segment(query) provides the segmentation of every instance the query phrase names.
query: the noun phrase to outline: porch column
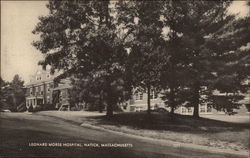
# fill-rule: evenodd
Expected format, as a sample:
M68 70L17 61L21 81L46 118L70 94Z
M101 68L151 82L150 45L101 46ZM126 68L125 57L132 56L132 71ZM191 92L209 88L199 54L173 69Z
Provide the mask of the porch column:
M34 108L35 103L33 98L32 101L32 105Z
M207 113L207 104L205 104L205 113Z

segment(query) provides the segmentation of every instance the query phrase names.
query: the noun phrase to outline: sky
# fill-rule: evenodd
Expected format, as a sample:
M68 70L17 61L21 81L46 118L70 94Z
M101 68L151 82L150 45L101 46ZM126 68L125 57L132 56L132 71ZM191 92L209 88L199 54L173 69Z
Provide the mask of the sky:
M1 76L4 80L8 81L12 80L14 75L17 74L27 83L32 75L37 71L35 70L41 69L41 67L37 65L38 61L42 59L43 55L31 45L32 41L37 40L38 36L32 34L32 31L35 27L38 22L39 22L38 17L43 16L48 14L48 10L46 7L47 1L1 1ZM239 17L244 16L248 13L248 9L245 5L246 1L234 1L232 5L229 9L233 13L239 13Z
M32 41L38 39L38 35L33 35L32 32L38 22L39 22L38 17L42 15L48 15L48 10L45 5L48 2L44 1L20 1L22 2L14 1L1 1L1 75L4 80L11 81L15 74L19 74L24 81L29 81L30 75L34 74L38 68L37 62L42 59L42 55L36 48L31 45Z

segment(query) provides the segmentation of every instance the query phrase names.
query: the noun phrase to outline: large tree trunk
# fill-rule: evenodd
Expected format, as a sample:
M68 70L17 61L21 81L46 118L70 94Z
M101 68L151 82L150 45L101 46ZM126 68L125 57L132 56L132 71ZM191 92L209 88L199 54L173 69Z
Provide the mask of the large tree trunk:
M193 117L198 118L199 116L199 100L200 96L199 92L200 88L199 84L196 84L194 88L193 105L194 109L193 113Z
M170 113L173 114L174 114L175 108L173 107L171 107L171 109Z
M113 115L113 105L109 103L108 103L107 107L107 111L106 116L108 117L112 117Z
M113 115L113 107L115 103L114 98L112 97L114 97L110 86L109 89L107 92L107 101L106 99L107 107L106 111L107 110L106 116L108 117L112 117ZM110 81L109 83L111 83Z
M113 110L114 102L112 96L113 98L111 91L111 87L109 92L107 92L108 97L107 95L108 99L107 97L107 103L106 101L107 105L106 111L107 110L106 116L108 117L112 117L113 115Z
M13 104L13 111L16 112L17 110L17 102L15 94L12 94Z
M103 106L102 103L103 105L102 101L99 101L98 111L101 113L103 112Z
M170 95L169 101L171 109L170 113L173 114L174 114L175 107L174 94L174 88L170 87L170 93L169 97Z
M151 90L150 85L148 85L147 88L147 103L148 107L147 112L149 115L151 112L151 108L150 95L150 88Z
M99 101L98 105L99 103L98 108L99 112L102 113L103 111L103 90L101 90L99 96Z

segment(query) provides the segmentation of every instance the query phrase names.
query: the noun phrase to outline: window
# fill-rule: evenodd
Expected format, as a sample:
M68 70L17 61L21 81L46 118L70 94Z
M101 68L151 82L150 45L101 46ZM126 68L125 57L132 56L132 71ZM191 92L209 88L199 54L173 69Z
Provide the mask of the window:
M47 84L47 91L49 92L52 87L53 89L53 83L49 83L51 84Z
M142 100L143 100L143 93L141 92L139 96L139 99Z
M43 88L43 85L41 85L40 88L40 94L43 95L43 90L44 92Z
M138 92L135 92L135 100L139 100L139 96Z
M187 109L185 107L181 107L181 113L187 113Z
M125 109L126 110L128 106L128 103L126 103L122 105L123 109Z
M157 99L158 95L157 94L153 89L150 94L150 99Z
M200 105L200 111L201 113L205 113L206 112L206 108L205 105Z
M33 93L33 89L31 87L30 89L30 95L34 94Z
M35 93L37 96L39 91L38 88L39 87L35 87Z
M49 76L51 75L47 74L47 78L51 77Z
M47 103L51 102L50 101L50 96L47 96Z
M62 100L62 95L60 94L59 98L59 102L62 102L63 98Z
M37 80L41 80L41 76L37 76L36 78Z
M48 93L50 90L50 85L48 83L47 88Z
M187 109L188 113L192 113L193 111L191 107L188 107Z
M143 100L143 93L141 92L137 92L136 90L135 95L135 100Z
M210 113L212 112L212 108L208 106L207 108L207 112Z
M154 93L154 99L157 99L158 97L158 95L155 91Z
M39 99L37 100L39 105L43 104L44 102L44 100L43 99Z

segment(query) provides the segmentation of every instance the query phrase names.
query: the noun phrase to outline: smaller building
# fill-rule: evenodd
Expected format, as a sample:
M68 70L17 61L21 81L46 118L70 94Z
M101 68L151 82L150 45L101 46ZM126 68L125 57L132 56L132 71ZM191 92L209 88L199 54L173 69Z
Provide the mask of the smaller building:
M132 112L133 111L137 112L139 111L143 111L147 110L147 93L142 92L137 90L134 90L133 95L129 101L128 103L129 107L129 109L128 110ZM156 93L156 91L152 90L150 94L150 96L151 106L152 110L157 108L160 107L165 107L165 105L163 101L160 97L160 94Z
M132 98L127 102L127 105L125 111L136 112L142 111L146 111L147 109L147 93L134 90ZM151 91L150 100L151 98L151 109L153 110L157 108L163 108L169 111L170 111L170 108L166 106L164 102L161 98L161 93L156 93L155 91ZM249 109L247 108L247 104L250 104L250 90L245 94L245 98L238 103L242 104L243 105L239 108L241 109L235 109L234 112L240 114L249 114ZM199 112L201 115L214 114L225 114L225 112L223 111L219 111L209 106L205 103L199 105ZM193 107L187 107L181 106L175 110L175 113L186 115L192 115L193 113Z

